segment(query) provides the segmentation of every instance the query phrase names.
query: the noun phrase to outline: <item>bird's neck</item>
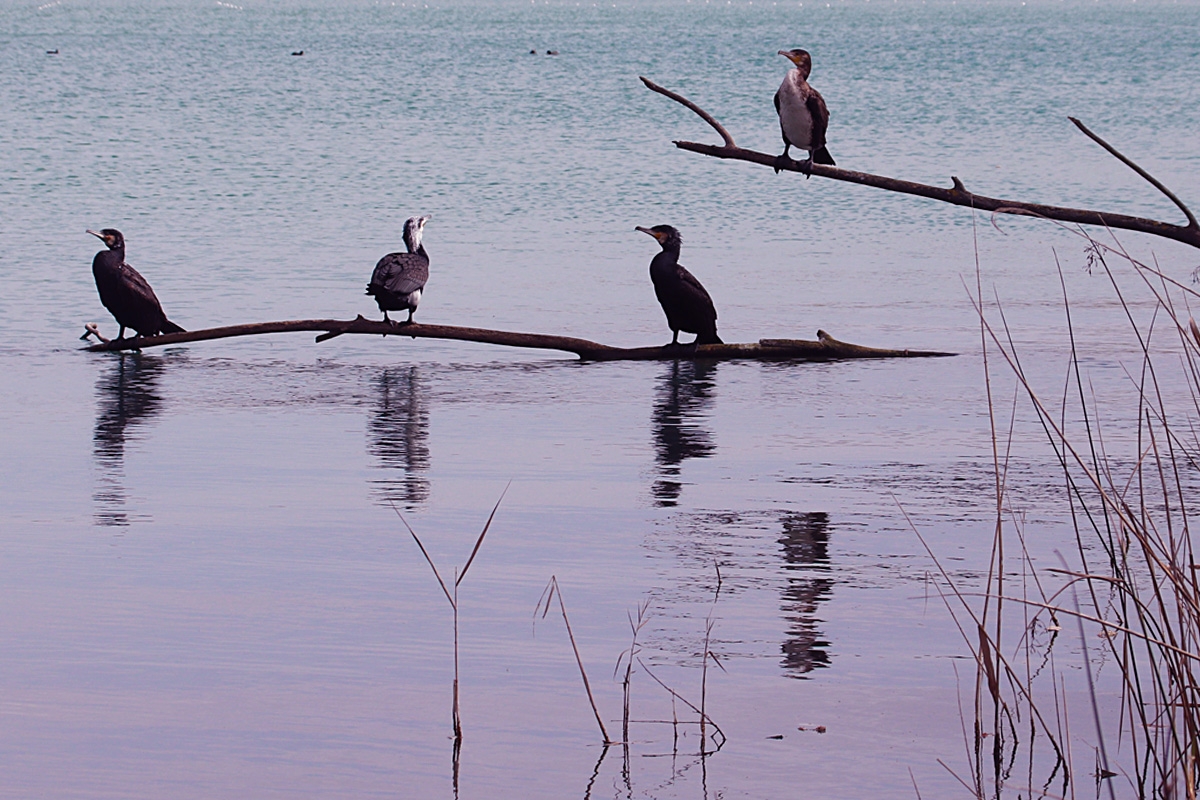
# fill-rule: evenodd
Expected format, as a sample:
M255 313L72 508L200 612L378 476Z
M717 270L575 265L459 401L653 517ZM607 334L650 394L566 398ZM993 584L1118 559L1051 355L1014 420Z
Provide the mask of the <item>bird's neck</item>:
M662 270L671 270L678 262L680 248L676 246L672 248L666 247L658 254L653 259L651 265L651 271Z

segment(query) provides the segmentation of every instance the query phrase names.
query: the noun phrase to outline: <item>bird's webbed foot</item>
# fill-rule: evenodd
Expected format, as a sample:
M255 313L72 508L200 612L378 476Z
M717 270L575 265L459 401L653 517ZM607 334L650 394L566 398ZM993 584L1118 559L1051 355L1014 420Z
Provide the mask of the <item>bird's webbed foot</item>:
M776 174L780 173L781 170L788 168L789 165L793 163L792 159L785 153L776 157L773 167Z
M799 163L800 169L806 177L806 179L811 178L813 162L812 156Z

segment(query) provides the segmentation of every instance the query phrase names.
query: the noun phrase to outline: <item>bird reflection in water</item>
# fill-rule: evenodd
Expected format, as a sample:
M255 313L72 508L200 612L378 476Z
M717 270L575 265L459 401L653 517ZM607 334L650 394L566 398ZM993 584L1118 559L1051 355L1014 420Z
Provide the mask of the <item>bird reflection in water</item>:
M783 671L790 677L802 678L811 670L830 666L829 642L823 639L817 625L819 621L816 615L819 605L830 597L834 581L828 575L830 565L828 556L829 524L828 514L824 512L795 513L785 512L781 515L782 531L778 541L782 548L786 582L783 591L782 608L789 625L781 650Z
M159 412L162 402L158 392L158 383L165 367L160 357L121 353L111 367L99 377L96 387L98 402L93 445L97 484L94 494L94 520L97 525L108 527L124 527L130 524L124 480L125 443L136 438L136 429Z
M716 451L712 433L704 426L714 397L716 361L675 360L668 363L660 380L652 414L654 440L659 476L652 486L652 492L656 505L663 507L676 506L682 490L681 465L686 459L711 457Z
M426 476L430 463L428 440L429 420L419 368L414 366L384 370L376 380L376 404L368 425L368 452L378 459L378 468L388 470L393 476L398 469L401 475L372 480L382 502L399 504L410 510L424 502L429 496L429 482Z

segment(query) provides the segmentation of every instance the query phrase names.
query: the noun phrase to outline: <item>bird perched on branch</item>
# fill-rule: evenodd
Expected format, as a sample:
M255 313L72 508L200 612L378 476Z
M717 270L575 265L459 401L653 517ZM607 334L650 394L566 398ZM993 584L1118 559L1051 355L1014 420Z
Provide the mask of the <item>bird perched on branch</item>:
M184 332L183 328L168 320L153 290L144 277L125 261L125 244L123 236L119 230L105 228L98 232L90 229L86 233L99 237L105 244L107 249L96 254L93 260L93 273L101 302L113 315L120 326L118 339L123 339L127 327L132 328L141 336L150 336L160 333L173 333Z
M788 71L774 97L774 105L779 116L785 151L776 159L775 172L778 173L788 158L791 145L806 150L809 156L805 164L809 169L813 163L835 166L835 162L826 147L826 135L829 118L829 113L821 94L807 82L812 65L810 53L802 49L777 51L792 62L795 68Z
M638 226L634 229L648 234L657 239L663 250L653 258L649 270L657 298L661 305L673 334L672 345L678 345L678 336L680 331L695 333L697 337L693 344L723 344L716 331L717 312L710 296L698 280L688 270L678 263L682 237L677 229L668 225L660 225L650 228Z
M365 292L374 296L386 322L393 322L388 316L388 311L408 310L409 315L404 324L413 323L413 314L419 305L424 287L429 277L429 259L422 242L423 228L432 217L411 217L405 222L403 237L408 252L387 254L378 262Z

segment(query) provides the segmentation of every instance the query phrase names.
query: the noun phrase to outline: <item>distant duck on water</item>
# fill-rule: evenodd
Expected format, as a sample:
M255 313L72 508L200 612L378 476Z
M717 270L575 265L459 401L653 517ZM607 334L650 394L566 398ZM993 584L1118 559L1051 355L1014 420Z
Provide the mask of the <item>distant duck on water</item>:
M655 237L663 250L652 259L649 271L658 301L662 307L673 335L671 345L677 345L680 330L696 334L695 345L723 343L716 331L717 312L710 296L699 281L688 270L678 263L681 246L681 236L677 229L668 225L658 225L651 228L638 226L634 229Z
M387 254L377 263L365 293L374 296L380 309L384 314L384 321L393 323L387 312L407 310L410 314L404 324L413 323L413 315L421 300L423 289L429 277L429 260L422 241L423 229L431 216L411 217L404 224L403 238L408 252Z
M144 277L125 261L125 245L122 233L115 229L105 228L98 232L90 229L86 233L99 237L108 249L96 253L93 262L93 275L102 304L111 312L120 326L118 339L123 339L127 327L136 330L139 336L150 336L160 333L172 333L183 332L183 328L168 320L157 297Z
M835 162L826 147L826 135L829 118L829 113L821 94L806 82L812 65L810 53L802 49L777 51L792 62L795 68L788 71L774 97L774 105L779 116L783 142L785 146L784 152L777 159L774 172L779 173L782 166L789 158L789 149L793 146L808 151L807 167L814 163L835 166Z

